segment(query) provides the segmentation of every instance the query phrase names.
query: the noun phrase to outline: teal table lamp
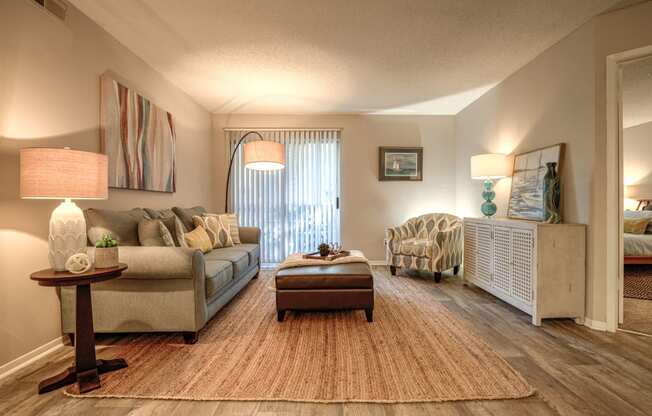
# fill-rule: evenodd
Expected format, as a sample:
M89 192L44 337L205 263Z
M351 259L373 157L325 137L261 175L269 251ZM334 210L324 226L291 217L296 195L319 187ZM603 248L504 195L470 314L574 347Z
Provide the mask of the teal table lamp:
M492 217L497 211L496 204L492 202L495 197L495 193L493 189L494 184L494 180L506 177L509 171L507 156L503 154L479 154L471 157L471 175L472 179L484 180L482 196L485 202L481 206L481 211L484 216L488 218Z

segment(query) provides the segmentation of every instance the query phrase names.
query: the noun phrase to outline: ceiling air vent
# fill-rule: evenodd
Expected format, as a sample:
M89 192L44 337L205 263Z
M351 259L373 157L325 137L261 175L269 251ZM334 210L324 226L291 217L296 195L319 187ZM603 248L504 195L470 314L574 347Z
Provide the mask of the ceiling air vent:
M43 8L62 20L65 20L67 8L67 4L62 0L33 0L39 7Z

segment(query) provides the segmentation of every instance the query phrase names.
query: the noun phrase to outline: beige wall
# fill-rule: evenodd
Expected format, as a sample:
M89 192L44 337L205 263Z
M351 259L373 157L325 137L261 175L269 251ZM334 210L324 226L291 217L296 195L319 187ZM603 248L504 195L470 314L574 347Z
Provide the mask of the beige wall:
M225 166L224 155L225 146L223 128L228 127L260 128L265 127L321 127L342 128L342 177L341 216L342 242L344 246L359 248L372 260L384 260L383 241L385 227L401 224L410 217L431 212L455 212L455 173L454 116L428 116L302 115L214 115L213 120L216 148L221 150L216 157L216 167ZM378 146L422 146L424 150L424 180L420 182L378 182ZM219 176L219 207L223 209L225 176L223 169L217 168Z
M563 176L563 212L565 221L585 223L589 222L590 187L593 147L593 88L592 24L587 24L552 48L548 50L462 111L456 116L457 208L461 216L478 215L481 202L481 183L470 179L470 156L480 153L519 153L562 142L566 143L565 157L562 162ZM506 216L511 179L503 179L496 184L498 215Z
M624 172L623 176L625 185L652 185L652 122L650 122L624 129L623 134L623 168Z
M177 194L111 190L108 201L84 202L81 207L93 206L119 209L137 206L166 207L174 205L202 204L213 207L213 179L210 173L212 144L210 114L168 82L77 10L71 7L65 23L37 8L28 1L14 0L0 0L0 323L0 365L1 365L61 335L58 302L54 289L39 287L28 278L30 272L48 267L46 238L50 213L58 203L53 201L23 200L18 199L18 148L30 146L71 146L79 149L99 151L99 75L110 69L128 80L144 94L174 115L177 123Z
M616 271L607 274L607 255L606 251L607 221L606 213L608 200L614 196L605 191L607 168L606 117L606 59L608 55L652 44L652 1L596 17L540 55L457 115L456 121L457 195L457 212L464 215L473 214L480 202L479 186L468 179L469 155L482 152L520 152L559 142L567 143L563 178L564 212L565 221L588 223L587 296L587 316L594 321L607 322L606 279L617 279ZM497 199L503 215L509 191L509 179L498 184Z

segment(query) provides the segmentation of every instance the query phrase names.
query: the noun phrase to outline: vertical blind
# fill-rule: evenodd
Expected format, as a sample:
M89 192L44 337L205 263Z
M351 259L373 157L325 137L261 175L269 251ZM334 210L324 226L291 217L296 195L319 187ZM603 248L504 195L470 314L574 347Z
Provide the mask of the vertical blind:
M231 181L230 204L231 211L237 213L241 225L261 227L261 263L280 263L289 253L315 251L321 242L333 243L340 242L340 214L339 207L340 185L340 130L305 130L293 129L289 130L256 130L267 140L285 144L286 167L279 171L258 171L245 169L243 161L243 146L239 147L234 159ZM225 130L230 155L238 141L247 130ZM244 141L261 140L255 136Z

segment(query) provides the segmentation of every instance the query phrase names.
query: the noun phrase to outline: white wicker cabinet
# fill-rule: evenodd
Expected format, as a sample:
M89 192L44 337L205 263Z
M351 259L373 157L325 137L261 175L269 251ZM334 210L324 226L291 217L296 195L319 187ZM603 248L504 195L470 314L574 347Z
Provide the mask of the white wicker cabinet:
M498 219L464 218L464 280L489 292L517 308L531 315L533 325L540 325L543 318L558 318L565 317L583 320L585 309L585 226L578 224L548 224L517 220Z

